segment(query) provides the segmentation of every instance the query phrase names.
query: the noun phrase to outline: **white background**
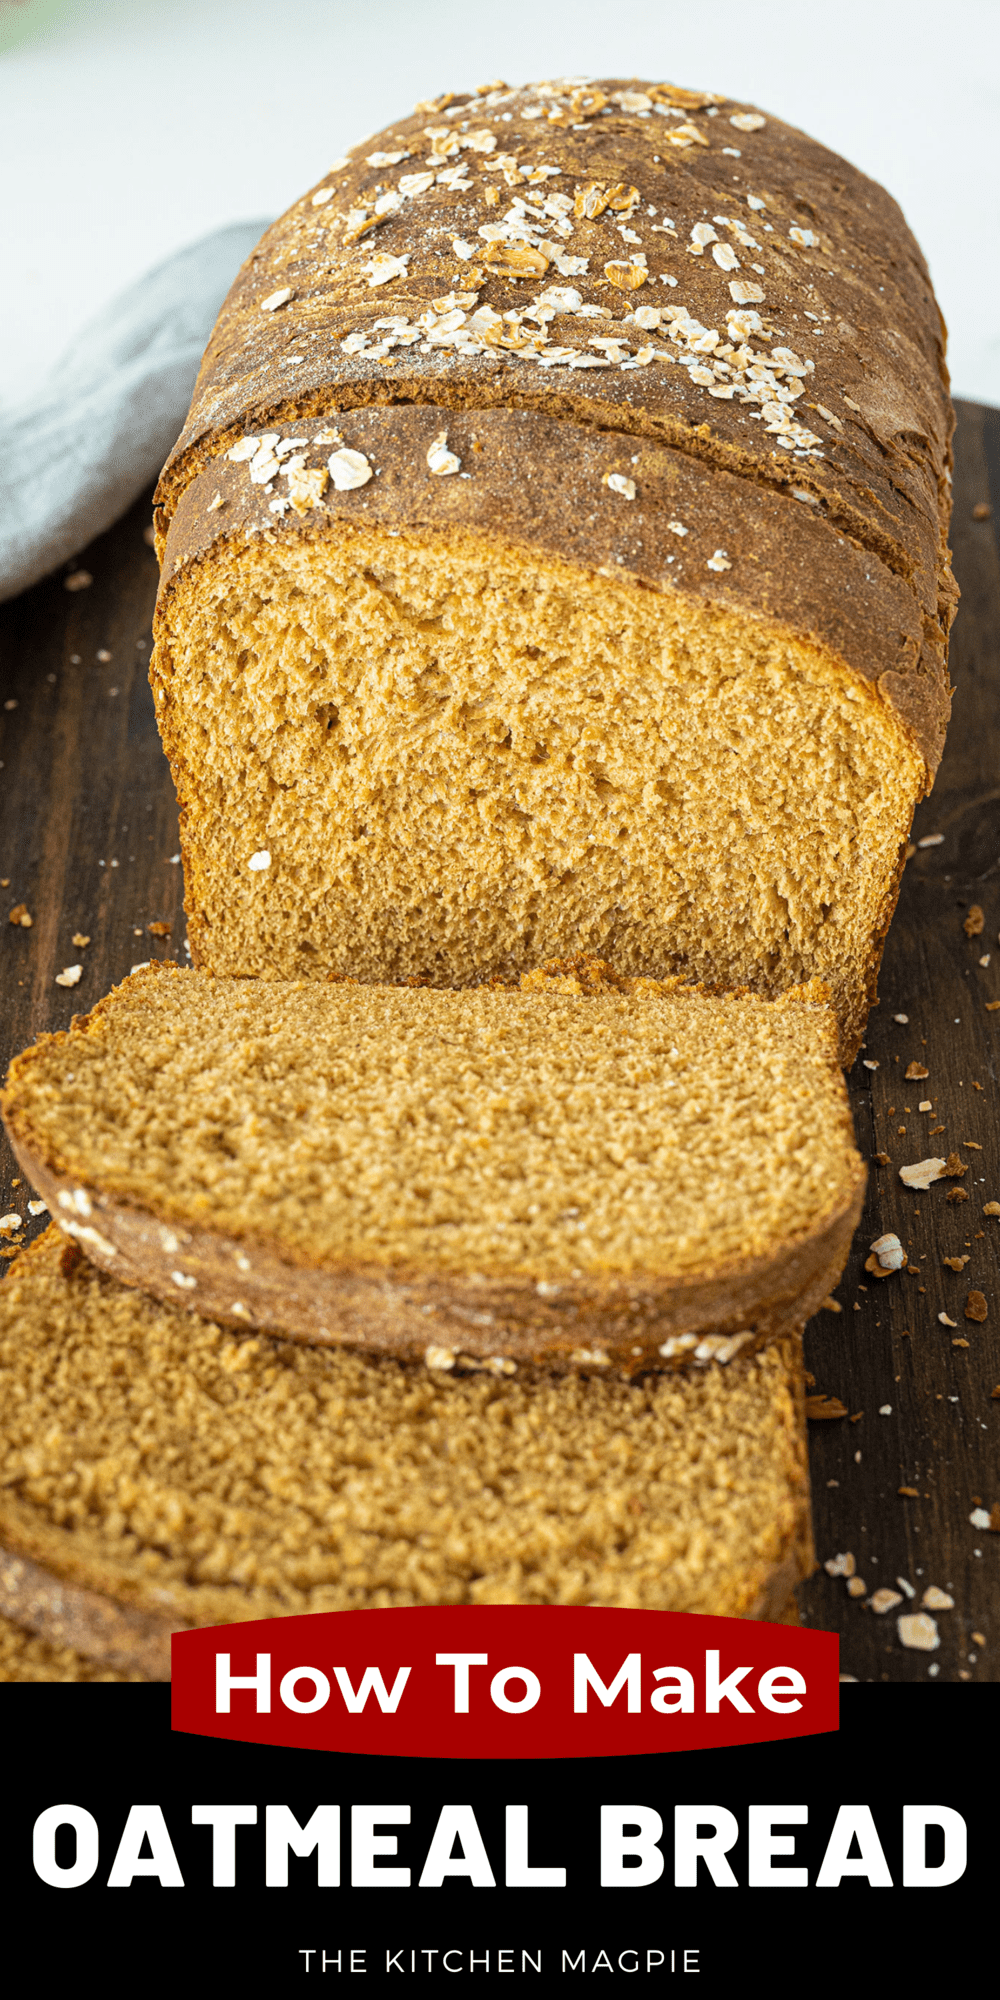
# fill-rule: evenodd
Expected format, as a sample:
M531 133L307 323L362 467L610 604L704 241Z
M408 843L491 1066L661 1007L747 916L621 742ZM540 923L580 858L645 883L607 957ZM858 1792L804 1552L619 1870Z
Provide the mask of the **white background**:
M891 188L926 253L948 326L955 393L1000 405L1000 0L706 0L454 0L0 0L0 178L6 304L0 318L0 397L19 403L90 315L162 257L228 221L279 213L348 146L411 108L416 99L502 77L511 83L569 74L637 76L712 88L747 99L804 128Z

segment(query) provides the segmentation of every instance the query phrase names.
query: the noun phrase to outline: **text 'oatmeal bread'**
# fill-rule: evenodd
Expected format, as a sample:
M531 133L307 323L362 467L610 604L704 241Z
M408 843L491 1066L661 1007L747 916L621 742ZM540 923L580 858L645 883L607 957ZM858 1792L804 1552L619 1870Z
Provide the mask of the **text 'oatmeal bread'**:
M855 1148L831 1013L811 989L775 1003L624 980L589 962L524 976L521 989L462 992L301 982L229 981L175 968L137 972L66 1033L43 1037L13 1063L1 1107L18 1159L62 1227L101 1268L200 1314L321 1344L350 1345L505 1373L526 1362L634 1372L721 1361L805 1322L840 1276L859 1214L866 1174Z
M449 95L357 147L267 233L233 286L208 347L187 423L159 485L160 592L152 684L180 801L190 941L196 964L219 973L425 981L454 988L589 950L629 975L683 974L773 995L815 975L829 983L847 1060L862 1035L915 803L933 782L948 713L950 428L943 327L920 251L886 192L800 131L727 99L625 80Z
M647 1377L637 1384L596 1377L442 1373L420 1365L229 1331L126 1288L93 1268L54 1227L18 1259L0 1289L0 1560L8 1615L55 1645L155 1679L168 1679L171 1629L313 1611L434 1603L591 1603L777 1618L811 1560L800 1339L791 1334L725 1368Z

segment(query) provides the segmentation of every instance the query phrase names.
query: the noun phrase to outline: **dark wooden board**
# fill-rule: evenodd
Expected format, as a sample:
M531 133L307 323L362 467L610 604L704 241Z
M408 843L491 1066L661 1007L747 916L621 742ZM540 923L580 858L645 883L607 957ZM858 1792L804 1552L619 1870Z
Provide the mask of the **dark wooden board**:
M942 832L944 843L916 852L907 868L864 1050L848 1081L861 1154L890 1153L890 1166L872 1165L867 1206L838 1295L844 1310L820 1314L807 1331L807 1356L816 1391L842 1400L849 1416L810 1425L815 1533L819 1558L850 1551L869 1592L904 1578L917 1594L881 1617L821 1569L799 1592L804 1622L841 1631L843 1670L862 1680L974 1680L1000 1680L1000 1535L969 1524L974 1505L1000 1503L1000 1276L1000 1220L983 1217L984 1202L1000 1198L997 1076L1000 1014L985 1011L1000 985L1000 411L959 405L953 543L962 603L953 635L954 720L936 790L918 812L913 839ZM144 534L150 511L147 497L71 566L92 572L91 588L67 593L60 573L0 610L0 879L0 1067L40 1031L63 1027L138 963L153 956L185 959L175 799L158 740L147 675L157 571ZM902 1648L895 1622L932 1585L950 1592L955 1608L936 1613L941 1644L933 1655ZM938 1152L959 1151L969 1172L914 1196L898 1180L898 1166ZM921 1273L870 1279L863 1268L873 1237L896 1230ZM4 1141L0 1143L0 1212L25 1212L28 1196ZM964 1320L964 1302L973 1287L986 1295L990 1314L983 1325ZM969 939L962 926L973 902L985 911L983 934ZM23 902L34 919L30 930L7 922L8 909ZM902 1071L915 1058L928 1067L927 1082L905 1084ZM84 968L73 989L56 986L55 975L74 963ZM961 1275L941 1263L955 1253L971 1257ZM992 499L993 521L974 521L973 507ZM168 939L149 935L153 921L172 925ZM923 1097L934 1100L935 1116L917 1112ZM84 950L72 945L74 932L92 938ZM956 1186L970 1199L947 1202Z

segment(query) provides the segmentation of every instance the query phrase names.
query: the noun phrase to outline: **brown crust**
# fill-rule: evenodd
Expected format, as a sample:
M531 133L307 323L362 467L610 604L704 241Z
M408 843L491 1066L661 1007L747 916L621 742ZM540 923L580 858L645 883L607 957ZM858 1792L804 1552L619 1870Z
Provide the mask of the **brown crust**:
M186 427L165 469L158 494L161 539L186 489L240 434L376 404L386 411L426 404L449 415L531 414L632 441L651 440L740 480L740 490L725 487L729 518L722 541L735 565L730 582L741 602L754 593L744 572L760 549L743 523L755 489L806 489L821 503L827 522L912 594L911 612L900 653L880 673L880 688L920 744L932 780L947 718L946 642L956 595L947 562L951 417L941 321L923 257L886 191L804 134L770 117L749 134L729 121L744 108L728 102L682 114L701 139L678 149L669 139L678 121L616 105L616 90L647 91L643 83L605 79L591 88L607 103L592 116L557 91L449 99L435 113L425 108L354 149L353 159L323 184L332 198L316 206L311 191L269 230L235 281L208 346ZM681 303L706 327L721 327L731 304L729 275L707 255L686 255L691 224L721 210L756 238L756 249L736 242L741 279L761 283L767 344L788 345L817 362L797 411L822 439L822 458L794 459L737 402L713 399L680 368L654 364L637 371L548 369L494 346L475 356L413 343L381 360L343 351L342 340L395 313L416 320L435 298L473 284L479 301L501 312L522 308L544 287L568 283L607 307L617 333L635 305ZM621 292L602 276L606 259L628 257L613 208L593 220L574 218L564 251L588 257L588 273L561 277L555 264L528 282L488 267L479 226L503 216L511 194L536 201L598 181L635 187L641 197L630 218L649 272L639 292ZM512 164L508 186L487 155L465 148L448 161L466 163L468 191L436 183L345 247L346 215L428 163L427 127L461 130L489 128ZM404 277L372 288L365 270L373 253L409 259ZM524 462L528 484L547 484L551 449L546 432ZM554 337L586 349L589 326L562 316ZM562 521L562 554L577 561L576 524L567 506ZM769 531L763 550L777 572L785 560L784 543ZM523 176L541 161L560 169L539 188ZM262 300L287 286L292 296L278 311L261 312ZM647 205L672 219L676 233L653 232ZM479 264L458 260L450 244L471 239ZM368 165L370 154L407 151L404 163ZM748 208L747 193L767 199L764 212ZM793 227L816 239L795 244ZM296 532L287 519L271 532Z
M116 1601L113 1597L58 1577L31 1559L0 1544L0 1614L57 1646L69 1646L89 1659L126 1671L139 1671L151 1681L170 1681L170 1633L185 1626L157 1615Z

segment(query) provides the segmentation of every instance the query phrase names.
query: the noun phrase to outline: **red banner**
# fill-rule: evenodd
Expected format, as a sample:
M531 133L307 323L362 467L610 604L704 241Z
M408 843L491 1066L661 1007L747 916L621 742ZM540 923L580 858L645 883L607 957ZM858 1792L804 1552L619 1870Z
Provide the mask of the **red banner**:
M838 1635L783 1625L655 1611L568 1607L466 1606L360 1611L295 1616L184 1632L173 1636L172 1727L184 1732L256 1742L375 1755L448 1758L537 1758L635 1755L833 1732L839 1724Z

